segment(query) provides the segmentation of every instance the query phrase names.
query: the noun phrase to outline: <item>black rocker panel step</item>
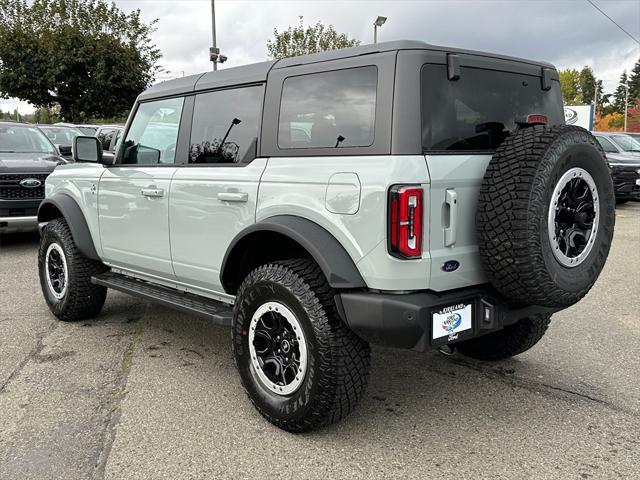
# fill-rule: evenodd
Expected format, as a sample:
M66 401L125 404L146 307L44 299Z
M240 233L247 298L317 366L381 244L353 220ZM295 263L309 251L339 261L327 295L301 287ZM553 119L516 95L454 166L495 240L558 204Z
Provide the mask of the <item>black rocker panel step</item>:
M179 291L168 287L152 284L148 282L112 272L107 272L92 277L92 283L116 290L176 309L206 318L219 325L231 326L232 320L232 306L222 302Z

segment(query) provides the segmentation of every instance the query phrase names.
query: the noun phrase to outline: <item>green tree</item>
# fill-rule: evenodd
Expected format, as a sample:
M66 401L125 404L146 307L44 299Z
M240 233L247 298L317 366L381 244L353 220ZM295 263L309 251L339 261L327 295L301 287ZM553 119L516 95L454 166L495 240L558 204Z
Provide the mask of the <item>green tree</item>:
M638 59L629 75L628 83L629 87L629 95L628 104L631 106L635 105L637 100L640 98L640 59Z
M600 111L603 108L605 99L603 93L602 80L597 80L591 68L592 67L584 66L579 75L579 85L581 100L583 104L593 104L595 93L597 87L598 95L597 107Z
M579 84L581 103L586 104L593 103L596 83L596 79L591 68L586 66L580 71L579 78Z
M581 103L580 82L580 72L575 69L567 69L563 70L558 70L562 95L564 104L567 105L573 105Z
M267 42L267 47L268 55L274 59L284 58L330 50L352 47L359 45L361 41L350 38L345 34L338 34L332 25L326 27L319 21L313 26L305 27L303 23L303 17L300 15L300 22L298 26L294 28L290 26L287 30L280 32L274 28L274 39Z
M0 95L28 101L38 108L59 105L60 115L64 120L76 122L89 118L121 116L131 105L139 93L151 84L158 69L156 62L162 56L150 39L156 20L146 25L141 19L139 10L128 13L119 10L117 6L104 0L0 0Z
M628 82L628 77L625 69L622 74L620 78L618 86L613 94L613 100L612 104L616 112L623 113L625 106L625 99L626 91L623 85L626 85Z

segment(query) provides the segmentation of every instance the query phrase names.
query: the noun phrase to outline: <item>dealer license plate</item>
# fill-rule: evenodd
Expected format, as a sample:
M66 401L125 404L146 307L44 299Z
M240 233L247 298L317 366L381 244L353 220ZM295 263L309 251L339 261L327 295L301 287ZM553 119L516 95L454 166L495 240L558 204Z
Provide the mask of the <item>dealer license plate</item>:
M458 304L445 307L438 311L432 314L432 339L439 339L446 336L448 341L457 340L460 332L468 330L472 328L472 304Z

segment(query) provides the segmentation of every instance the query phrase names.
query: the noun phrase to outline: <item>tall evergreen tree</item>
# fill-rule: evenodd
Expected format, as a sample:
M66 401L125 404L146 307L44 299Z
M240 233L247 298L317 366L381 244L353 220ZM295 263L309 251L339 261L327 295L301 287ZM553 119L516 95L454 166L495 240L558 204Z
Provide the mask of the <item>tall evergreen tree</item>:
M579 77L580 94L582 103L585 104L590 104L594 101L597 82L595 76L591 67L584 66L580 72Z
M622 113L624 112L625 94L626 94L625 89L623 85L627 84L628 80L626 69L622 74L620 78L618 86L615 91L613 95L614 98L613 103L616 112Z
M629 76L628 82L629 88L629 105L632 106L636 104L636 102L640 97L640 57L635 64Z

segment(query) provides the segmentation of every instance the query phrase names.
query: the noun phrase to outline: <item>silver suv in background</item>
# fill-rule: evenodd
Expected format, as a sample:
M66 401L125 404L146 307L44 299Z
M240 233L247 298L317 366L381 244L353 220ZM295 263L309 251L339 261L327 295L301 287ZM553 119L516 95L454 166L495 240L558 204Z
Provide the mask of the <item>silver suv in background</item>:
M587 130L565 125L558 73L546 63L412 42L389 42L232 68L162 83L139 95L114 158L103 156L103 144L94 137L76 137L73 164L58 169L47 179L46 196L37 216L43 227L38 260L42 290L51 311L65 322L99 315L108 287L204 317L231 328L233 353L243 386L258 411L275 426L297 433L340 420L356 407L368 383L371 344L418 350L454 349L479 360L498 360L522 353L542 339L553 313L579 301L594 284L607 258L613 234L615 204L611 179L601 146Z

